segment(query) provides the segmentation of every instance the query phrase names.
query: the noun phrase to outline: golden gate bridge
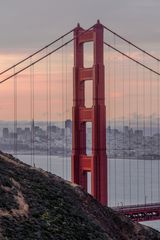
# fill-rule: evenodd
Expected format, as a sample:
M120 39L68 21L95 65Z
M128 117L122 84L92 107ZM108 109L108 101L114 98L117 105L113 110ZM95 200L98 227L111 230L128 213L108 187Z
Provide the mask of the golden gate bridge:
M159 64L160 59L129 41L97 21L95 25L85 30L79 25L47 45L0 73L1 109L1 121L13 121L13 135L9 145L13 145L15 156L24 145L24 141L18 137L19 123L25 120L30 128L28 138L29 146L26 151L30 151L32 165L34 165L36 152L41 153L44 144L47 157L47 170L52 170L52 160L54 140L52 134L52 125L54 121L61 122L63 129L65 120L72 117L72 181L83 186L88 192L88 182L90 181L92 195L104 205L110 205L110 195L114 195L115 203L112 207L116 210L123 213L136 221L160 220L160 214L160 159L160 116L159 112L160 102ZM63 153L63 161L62 165L63 173L67 160L67 151L68 137L66 132L62 135L61 149ZM35 125L36 121L43 121L46 129L46 135L41 137L41 141L38 140ZM117 182L121 180L121 198L117 200ZM119 161L122 165L122 178L119 180L118 171ZM89 141L88 138L87 123L90 123L91 134ZM132 189L135 188L136 202L132 203L133 194ZM126 184L129 194L129 200L126 199ZM148 173L147 157L151 160ZM114 163L114 169L111 177L109 172ZM91 150L88 154L88 140ZM111 186L111 180L114 187L114 192ZM147 200L147 194L150 195L150 200ZM132 170L134 160L134 172ZM89 180L89 174L91 174L91 180ZM128 175L126 180L126 171ZM156 169L154 164L156 161ZM117 206L121 202L121 206Z

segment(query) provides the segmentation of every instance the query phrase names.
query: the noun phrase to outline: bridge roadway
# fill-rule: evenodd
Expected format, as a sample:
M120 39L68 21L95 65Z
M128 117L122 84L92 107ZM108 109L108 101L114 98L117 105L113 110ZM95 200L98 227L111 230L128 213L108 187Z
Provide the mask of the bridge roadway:
M131 220L139 222L146 221L151 221L160 220L160 203L154 203L152 204L148 204L132 205L120 206L116 207L112 207L113 210L118 211L118 212L123 214L131 219Z

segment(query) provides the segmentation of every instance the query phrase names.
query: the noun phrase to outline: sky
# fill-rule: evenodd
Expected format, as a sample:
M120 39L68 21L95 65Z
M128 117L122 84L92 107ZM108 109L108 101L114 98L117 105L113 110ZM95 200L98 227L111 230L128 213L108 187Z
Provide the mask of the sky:
M12 1L6 0L0 0L0 27L1 33L0 50L3 52L32 50L40 47L62 34L75 27L78 22L85 28L93 25L99 18L104 25L105 25L142 46L146 46L148 50L152 50L153 44L158 45L160 37L160 30L159 26L160 18L160 0L133 0L135 1L128 0L85 0L80 1L74 0L36 0L32 1L16 0Z
M159 42L160 38L160 29L159 25L160 21L160 0L84 0L79 1L75 0L30 0L26 1L22 0L16 0L12 1L6 0L0 0L0 29L1 33L0 42L0 71L12 65L34 51L42 47L73 28L79 23L82 27L87 28L96 23L99 18L101 22L108 27L126 38L133 41L134 43L158 57L160 56L160 46ZM21 92L25 92L25 88L23 88ZM1 101L3 103L4 95Z

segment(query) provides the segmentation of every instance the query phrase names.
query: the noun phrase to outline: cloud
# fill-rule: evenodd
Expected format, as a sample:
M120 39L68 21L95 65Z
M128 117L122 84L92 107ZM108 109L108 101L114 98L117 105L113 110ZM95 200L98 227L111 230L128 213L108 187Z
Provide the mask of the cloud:
M39 0L28 0L27 2L18 0L11 1L1 1L0 20L1 42L1 50L6 49L10 51L16 51L19 49L37 49L51 41L76 26L77 22L80 22L83 27L86 28L94 24L99 18L105 25L109 26L119 33L132 40L143 45L144 41L151 47L153 40L155 44L159 44L158 35L156 35L156 29L159 29L159 19L160 21L159 8L160 4L158 0L149 1L151 0L140 1L138 0L133 1L123 0L119 1L103 0L98 1L94 0L79 1L71 0L66 1L62 0L45 0L47 1ZM63 20L65 15L65 21Z
M6 0L1 2L0 15L0 29L1 33L0 48L0 71L14 64L28 55L52 41L77 25L79 21L82 27L87 28L96 23L97 19L100 19L102 23L134 43L158 56L160 52L159 44L160 34L159 26L160 18L159 10L160 2L159 0L132 1L124 0L119 1L103 0L98 1L94 0L79 1L71 0L64 1L64 0L33 0L24 1L18 0L10 1ZM62 104L61 96L62 84L62 77L64 81L63 91L65 91L65 81L68 81L67 89L69 97L70 109L72 104L72 77L73 55L73 46L72 44L64 50L63 61L62 65L62 50L52 56L53 66L51 76L54 81L52 88L52 96L54 99L53 107L56 114ZM127 69L128 65L127 60L119 55L112 52L110 56L110 77L110 83L112 99L116 99L119 109L117 115L122 112L122 107L119 106L122 104L122 80L125 78L125 87L128 88L128 81L129 75ZM40 99L36 103L36 107L42 106L42 114L46 106L45 99L46 68L47 64L46 59L42 63L37 65L34 69L36 79L35 88L35 92L36 99ZM17 77L19 91L17 96L21 99L20 103L21 115L24 110L24 106L29 106L29 101L26 96L29 96L30 86L30 68L27 71ZM8 107L13 101L13 79L1 86L0 93L1 108L6 112ZM117 70L116 86L119 91L114 91L113 86L113 65L115 57L118 65L122 67L123 63L125 64L125 77L121 70ZM134 68L131 86L133 87L133 94L136 94L136 71ZM143 56L132 49L130 53L134 58L143 61ZM139 94L143 84L140 80L142 75L142 71L138 69L139 89ZM89 63L92 58L91 54L88 54L86 59ZM65 50L69 54L67 58L67 65L65 61L66 56ZM156 92L156 83L154 83L153 88ZM108 64L105 71L108 75ZM26 111L29 112L29 107L26 107ZM68 72L66 78L66 67ZM11 115L9 111L7 116ZM149 80L149 77L145 79Z

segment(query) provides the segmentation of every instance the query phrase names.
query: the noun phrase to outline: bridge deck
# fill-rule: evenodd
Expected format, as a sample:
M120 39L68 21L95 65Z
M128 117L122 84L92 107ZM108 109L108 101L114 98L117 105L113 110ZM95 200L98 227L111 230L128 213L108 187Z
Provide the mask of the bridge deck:
M155 203L151 204L146 204L126 206L117 207L113 207L112 209L121 213L128 217L134 221L140 222L143 221L149 221L160 220L160 203Z

